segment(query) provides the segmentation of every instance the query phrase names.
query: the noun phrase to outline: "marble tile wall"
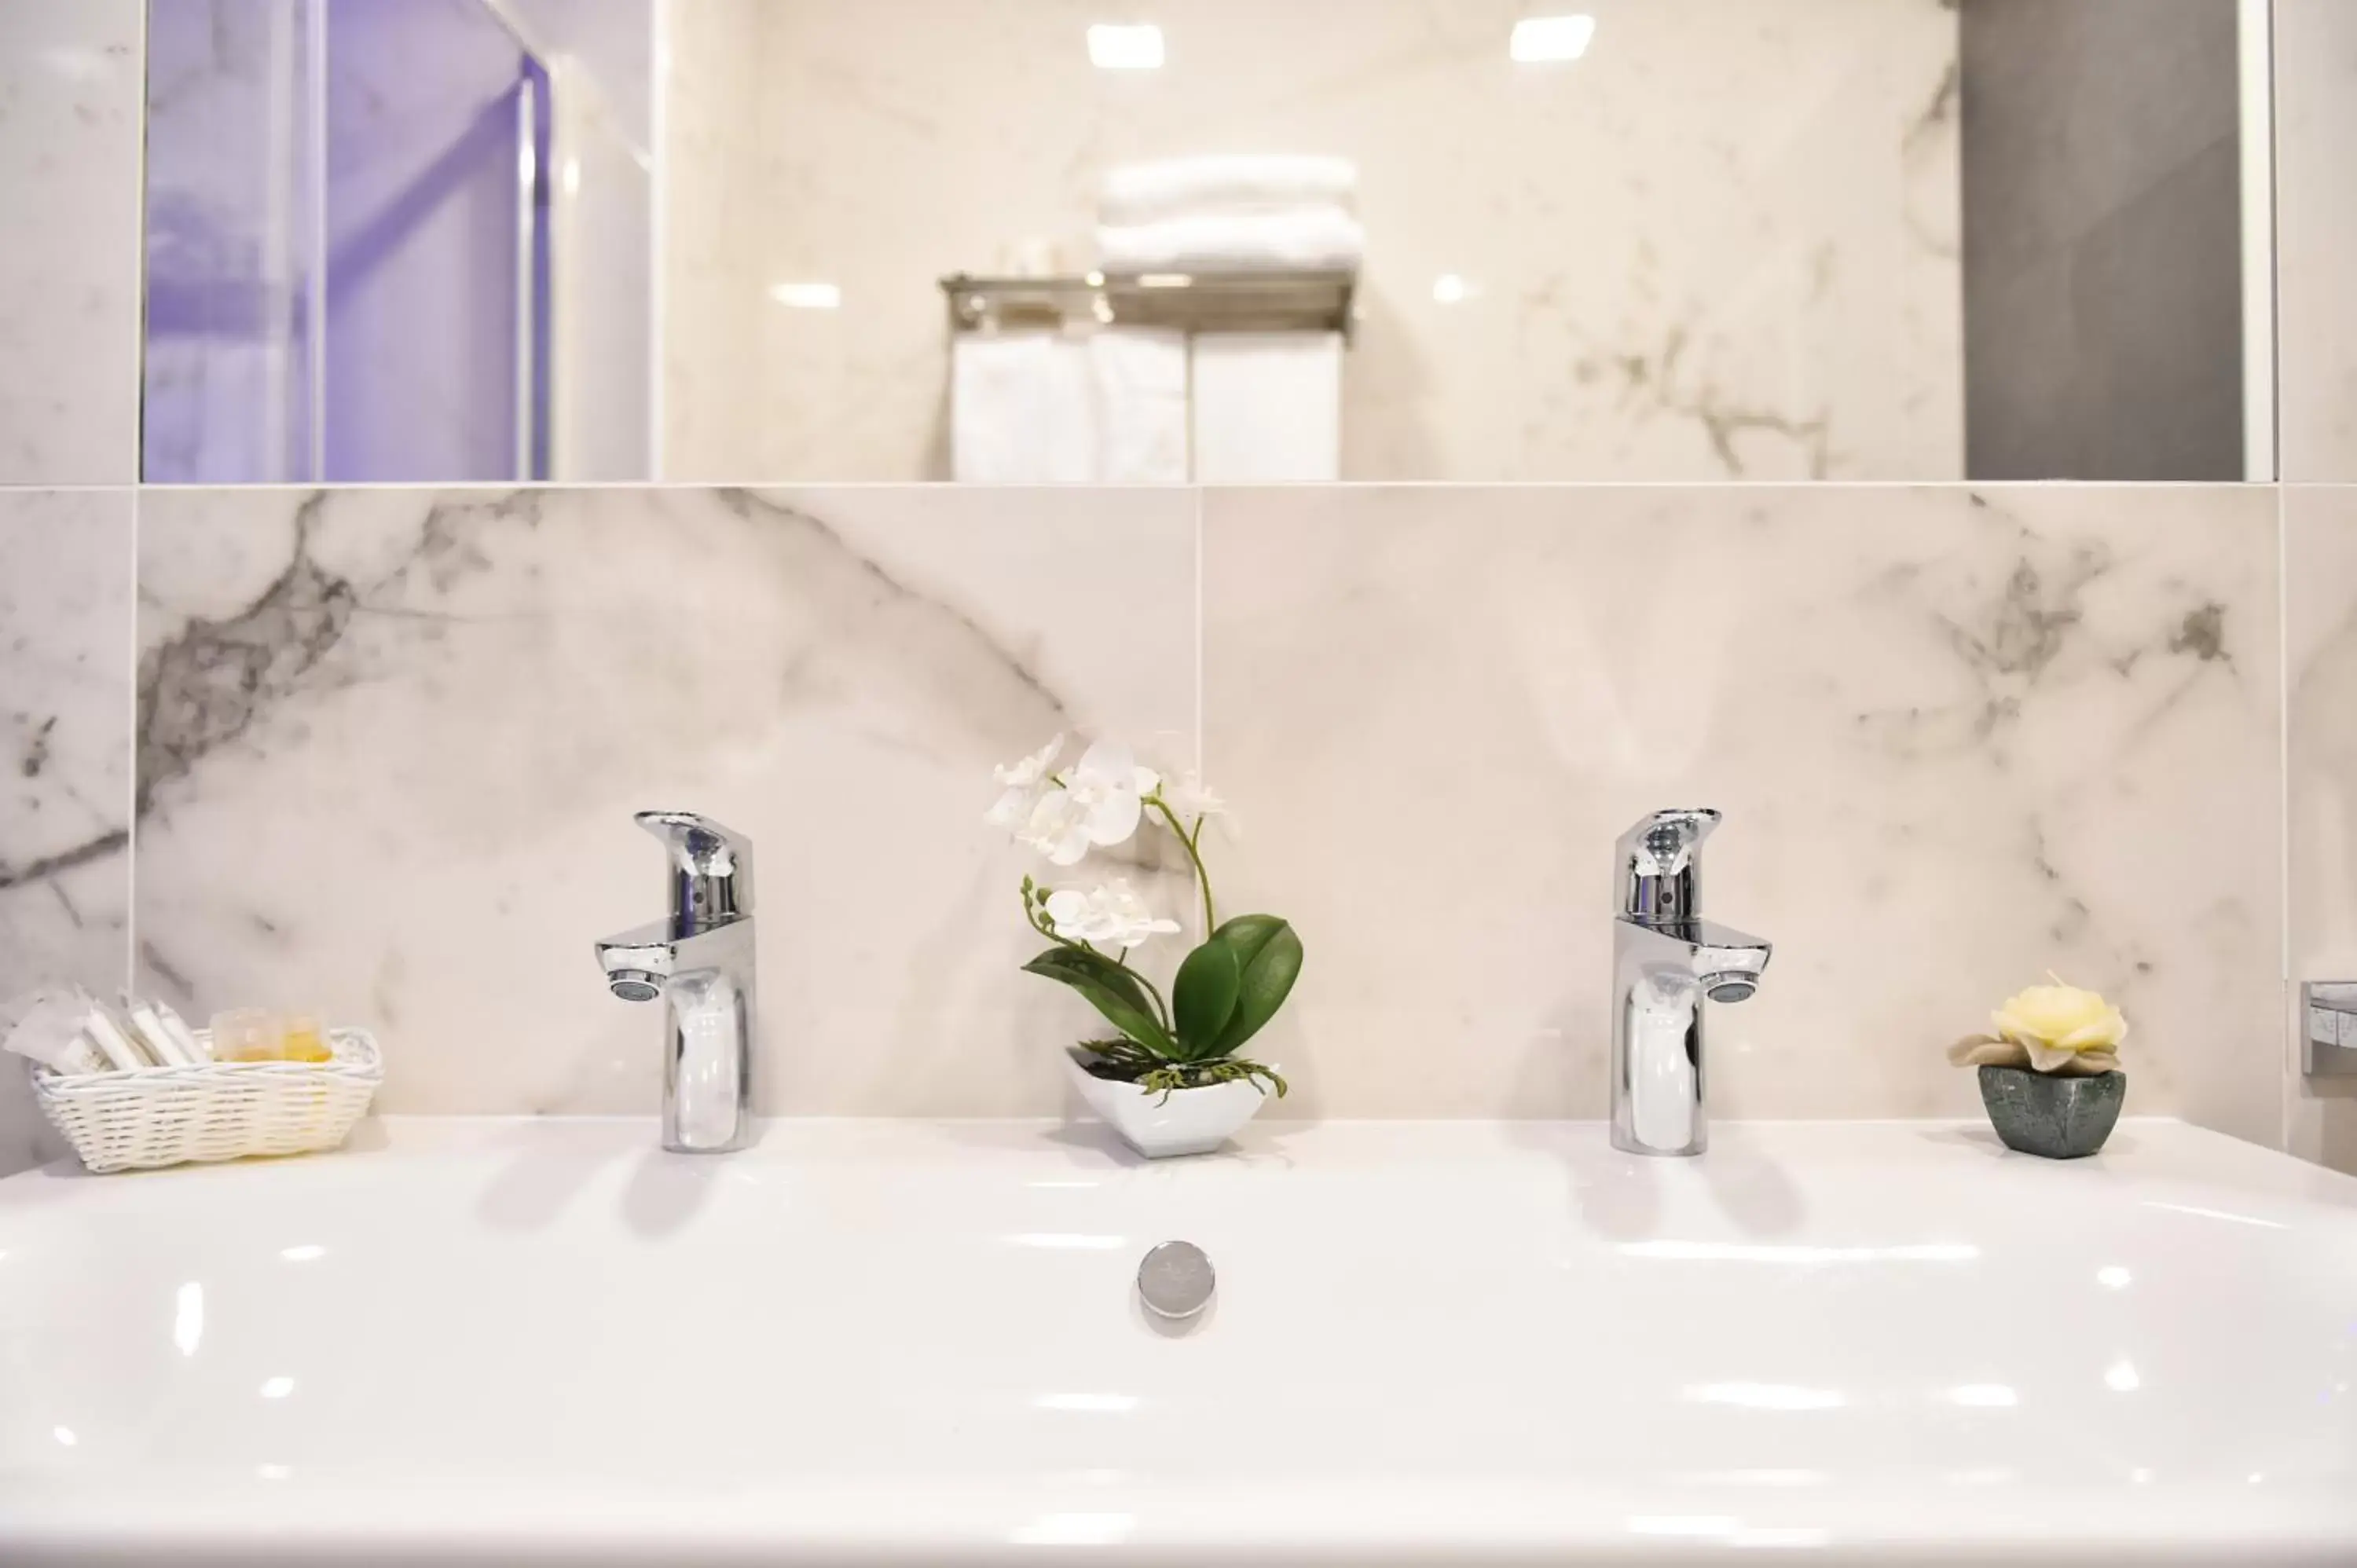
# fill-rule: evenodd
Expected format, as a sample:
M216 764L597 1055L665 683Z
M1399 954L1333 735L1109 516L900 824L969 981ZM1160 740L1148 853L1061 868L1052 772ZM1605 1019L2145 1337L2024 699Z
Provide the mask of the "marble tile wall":
M1601 1115L1605 1106L1612 839L1650 809L1710 804L1727 813L1706 854L1709 913L1780 944L1760 994L1715 1019L1714 1105L1729 1117L1971 1114L1975 1089L1940 1052L2012 990L2053 971L2114 996L2136 1020L2134 1101L2270 1143L2279 1136L2278 660L2274 497L2264 489L1401 489L1208 492L1204 518L1205 757L1247 834L1231 904L1278 906L1299 925L1309 956L1297 1004L1267 1047L1298 1079L1297 1115Z
M111 992L125 981L129 871L133 494L128 489L55 492L0 491L0 1000L34 984L63 979ZM0 1175L29 1164L48 1140L16 1061L0 1062Z
M0 485L130 484L137 475L142 30L145 0L10 0L0 7L0 210L7 213L6 243L0 247Z
M2357 489L2292 487L2284 491L2285 516L2288 929L2287 1138L2293 1151L2345 1170L2357 1171L2357 1081L2304 1079L2298 1024L2298 985L2300 981L2357 979Z
M1334 151L1359 161L1369 242L1361 327L1345 377L1342 477L1361 479L1943 478L1964 474L1956 23L1953 0L1595 0L1596 40L1578 62L1518 65L1507 54L1520 0L1172 0L1151 9L1169 52L1159 71L1097 71L1083 48L1095 2L773 0L753 16L716 3L675 13L672 306L681 350L708 316L740 359L673 353L671 479L901 480L946 477L944 274L1006 270L1043 253L1075 273L1092 264L1096 182L1117 161L1201 152ZM777 282L834 283L839 309L791 309L765 297Z
M618 489L584 491L147 491L140 523L137 960L140 977L194 1014L253 999L302 1001L377 1026L391 1055L384 1110L640 1112L658 1099L657 1016L608 996L591 954L594 939L662 913L663 862L630 814L654 806L703 810L758 843L766 1111L789 1113L1018 1113L1060 1103L1051 1040L1072 1026L1064 994L1014 970L1031 950L1015 897L1024 857L982 823L992 768L1080 725L1145 737L1176 766L1190 761L1195 731L1195 497L1185 490L1051 493L891 489L762 493Z
M2278 650L2274 497L2268 490L1380 488L1228 490L148 491L139 527L138 973L194 1012L259 997L307 1001L377 1024L393 1054L389 1110L636 1111L654 1102L652 1019L598 986L590 940L648 917L662 876L629 811L663 802L706 809L760 843L768 1111L794 1113L1052 1114L1063 1101L1050 1047L1086 1015L1024 976L1010 888L1028 863L978 823L989 770L1063 725L1118 727L1183 764L1198 730L1238 831L1216 851L1227 906L1278 908L1303 929L1311 961L1271 1048L1300 1086L1288 1115L1594 1115L1602 1109L1610 839L1645 809L1699 800L1729 813L1710 854L1713 910L1781 944L1768 988L1720 1019L1714 1094L1727 1116L1968 1113L1973 1088L1939 1053L1998 996L2051 968L2116 994L2137 1019L2137 1101L2271 1143L2280 1137ZM1675 568L1684 620L1628 585L1667 583ZM1137 873L1175 905L1184 893L1159 864Z
M2357 155L2357 9L2338 0L2276 0L2278 378L2280 468L2287 483L2283 491L2286 584L2287 832L2287 1139L2294 1153L2357 1172L2357 1082L2309 1081L2301 1071L2297 987L2303 979L2344 980L2357 974L2357 491L2321 483L2357 480L2357 308L2352 307L2348 281L2357 263L2357 200L2352 198L2347 172Z

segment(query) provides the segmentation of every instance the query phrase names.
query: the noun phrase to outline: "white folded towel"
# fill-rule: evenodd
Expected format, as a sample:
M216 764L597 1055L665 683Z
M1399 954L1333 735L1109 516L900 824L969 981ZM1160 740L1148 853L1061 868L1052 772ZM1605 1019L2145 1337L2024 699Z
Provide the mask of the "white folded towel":
M1332 481L1340 478L1342 340L1337 332L1203 333L1194 338L1192 354L1194 479L1200 484L1250 484Z
M1189 345L1182 331L1131 327L1106 327L1092 333L1088 341L1093 392L1094 479L1107 484L1185 484L1189 478Z
M1102 268L1108 273L1213 273L1259 270L1355 271L1363 260L1366 235L1359 220L1337 206L1249 215L1211 213L1172 218L1140 225L1104 225L1097 231Z
M1189 358L1186 334L1166 329L1109 328L1080 336L1045 330L957 334L952 343L952 474L959 482L996 484L1180 484L1189 479Z
M1268 155L1220 155L1174 158L1116 166L1104 177L1100 195L1099 221L1109 226L1130 227L1207 210L1245 211L1318 206L1350 208L1354 204L1358 176L1355 165L1348 159L1328 156Z
M1047 331L958 334L952 343L952 446L953 478L965 483L1032 484L1088 482L1095 476L1093 385L1086 341Z

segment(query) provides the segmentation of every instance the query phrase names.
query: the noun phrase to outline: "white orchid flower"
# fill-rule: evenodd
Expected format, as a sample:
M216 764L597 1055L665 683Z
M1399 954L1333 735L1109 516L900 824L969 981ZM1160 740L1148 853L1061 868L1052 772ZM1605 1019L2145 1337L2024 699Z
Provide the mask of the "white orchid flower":
M1061 867L1074 865L1083 858L1089 846L1088 808L1066 789L1049 789L1037 799L1023 824L1015 830L1016 839Z
M1201 818L1223 814L1227 808L1223 798L1203 782L1199 774L1190 770L1176 781L1166 781L1161 791L1162 800L1182 818Z
M1135 832L1143 813L1142 798L1159 787L1158 775L1137 766L1126 746L1101 740L1092 745L1075 768L1055 779L1062 788L1045 792L1035 804L1018 837L1061 866L1076 864L1091 845L1110 846L1125 843Z
M1048 779L1049 768L1062 748L1064 736L1059 734L1039 751L1010 766L995 768L994 778L1004 792L985 815L988 825L1017 832L1029 820L1038 798Z
M1177 921L1156 916L1126 879L1116 879L1085 895L1076 889L1062 889L1050 894L1044 906L1056 935L1068 940L1107 943L1127 950L1135 948L1156 934L1176 934L1180 929Z

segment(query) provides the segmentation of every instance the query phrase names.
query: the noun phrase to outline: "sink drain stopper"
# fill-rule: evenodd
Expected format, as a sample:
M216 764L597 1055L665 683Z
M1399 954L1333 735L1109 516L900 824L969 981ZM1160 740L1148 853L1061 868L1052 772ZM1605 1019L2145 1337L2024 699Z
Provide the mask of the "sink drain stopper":
M1145 1255L1137 1273L1137 1289L1146 1309L1165 1319L1184 1320L1196 1316L1208 1305L1215 1289L1216 1276L1212 1264L1201 1249L1186 1240L1168 1240L1153 1247Z

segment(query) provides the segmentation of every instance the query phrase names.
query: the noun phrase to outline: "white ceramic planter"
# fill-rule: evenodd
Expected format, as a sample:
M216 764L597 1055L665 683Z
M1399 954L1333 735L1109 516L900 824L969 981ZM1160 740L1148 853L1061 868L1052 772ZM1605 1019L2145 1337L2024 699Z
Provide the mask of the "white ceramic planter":
M1113 1126L1132 1147L1151 1159L1212 1152L1249 1122L1271 1095L1251 1081L1237 1081L1163 1093L1095 1077L1082 1067L1078 1053L1065 1052L1067 1074L1092 1112Z

